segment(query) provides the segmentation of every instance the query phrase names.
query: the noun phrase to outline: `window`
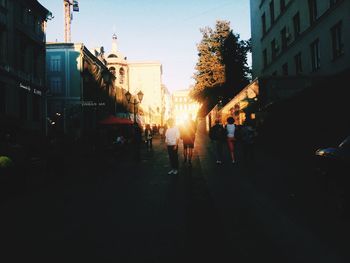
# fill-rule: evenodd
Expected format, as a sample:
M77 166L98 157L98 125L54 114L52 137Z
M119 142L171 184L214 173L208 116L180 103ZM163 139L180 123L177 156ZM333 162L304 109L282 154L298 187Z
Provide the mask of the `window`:
M116 73L116 71L115 67L110 67L109 70L111 73L111 75L112 73L114 77Z
M33 108L33 121L39 121L40 119L40 98L37 96L33 96L32 106Z
M282 50L286 50L287 48L287 30L285 26L281 31L280 33L281 35L281 44Z
M20 38L20 42L19 44L20 48L20 52L18 52L19 60L19 69L24 72L26 72L27 69L26 60L28 46L26 44L24 39L22 38Z
M312 71L315 71L319 69L320 67L320 52L319 45L319 41L318 39L313 42L312 42L310 46L311 58L311 63Z
M51 77L50 82L50 89L52 94L61 94L62 92L62 87L61 78L59 77Z
M5 62L7 61L6 57L7 51L7 34L6 30L4 30L0 28L0 62Z
M19 93L19 115L20 119L25 120L27 120L27 109L28 105L27 98L27 92L24 90L20 90Z
M263 37L266 33L266 17L265 13L264 13L261 18L262 22L262 29Z
M309 16L310 21L310 25L311 25L316 21L317 17L317 4L316 0L308 0Z
M39 18L37 16L35 19L35 33L38 34L42 33L41 28L42 30L41 22Z
M27 24L31 30L35 31L35 18L32 11L30 10L32 9L28 9L26 10L27 14Z
M270 13L271 26L275 21L274 6L274 1L272 0L269 5Z
M288 74L288 63L286 63L282 65L282 74L285 76L289 75Z
M23 24L27 23L26 22L27 10L22 3L19 3L18 10L18 17L20 18L20 22Z
M0 113L6 113L6 88L4 83L0 82Z
M61 71L61 56L53 56L51 57L50 68L51 72L57 72Z
M286 5L285 0L280 0L280 12L281 14L284 13L285 9L286 9Z
M295 69L297 75L302 73L303 69L302 71L302 59L301 52L297 53L294 57Z
M343 47L342 30L342 23L341 21L339 22L331 28L332 47L332 53L333 59L335 59L342 55L344 50L343 51Z
M267 56L267 51L265 48L263 51L263 68L266 68L268 63Z
M277 55L277 46L276 41L274 38L271 42L271 56L273 61L275 59Z
M331 7L337 4L340 0L330 0L330 7Z
M124 67L123 69L122 66L119 70L120 80L119 78L119 83L122 84L124 83L125 73Z
M40 67L41 57L38 49L35 48L33 49L32 70L34 77L39 77L40 73Z
M295 14L293 18L293 22L294 36L296 39L300 34L300 17L299 12Z

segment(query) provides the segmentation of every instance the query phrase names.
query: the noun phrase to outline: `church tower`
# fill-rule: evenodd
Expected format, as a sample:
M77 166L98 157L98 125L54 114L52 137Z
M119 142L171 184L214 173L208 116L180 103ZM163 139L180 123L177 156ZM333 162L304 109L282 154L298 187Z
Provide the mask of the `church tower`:
M128 74L129 74L128 62L127 62L126 58L118 49L117 39L117 35L114 33L112 36L112 42L111 51L108 55L106 59L107 63L107 65L111 73L116 77L115 84L116 98L118 102L122 102L124 98L124 94L129 88L128 84L129 80Z
M113 34L112 39L112 46L111 53L117 53L118 49L117 42L117 35L115 34Z

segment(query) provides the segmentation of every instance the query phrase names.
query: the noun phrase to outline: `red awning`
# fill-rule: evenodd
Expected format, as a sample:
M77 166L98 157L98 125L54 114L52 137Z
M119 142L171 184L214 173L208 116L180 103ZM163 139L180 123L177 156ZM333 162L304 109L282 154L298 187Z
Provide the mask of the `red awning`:
M129 119L116 117L111 115L112 116L110 116L103 120L98 123L101 124L106 125L123 124L133 124L133 121Z

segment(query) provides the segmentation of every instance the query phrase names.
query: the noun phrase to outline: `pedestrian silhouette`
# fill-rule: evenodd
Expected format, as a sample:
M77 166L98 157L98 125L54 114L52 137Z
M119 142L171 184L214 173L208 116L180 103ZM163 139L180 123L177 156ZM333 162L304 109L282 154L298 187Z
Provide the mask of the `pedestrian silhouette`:
M196 125L194 121L193 122L192 117L191 113L185 123L181 126L180 132L181 138L183 141L183 146L184 162L185 164L188 160L188 164L191 166L192 165L192 161L193 151L195 141L196 129Z
M180 137L180 132L178 128L176 127L173 119L169 119L168 122L169 127L166 131L165 136L165 140L167 147L170 163L172 169L168 172L169 176L171 174L178 174L178 165L179 167L178 160L178 145Z
M145 130L144 134L145 136L145 140L147 149L152 149L153 145L152 146L153 132L149 124L147 124Z
M234 118L232 117L228 117L227 120L227 124L225 128L227 133L227 142L229 150L232 163L234 164L235 162L234 146L235 142L235 131L236 127L234 123Z
M223 147L225 140L226 142L226 137L227 135L226 130L220 122L220 119L216 119L215 121L215 125L210 128L209 132L209 136L211 140L215 142L216 156L216 162L217 164L221 164L223 160Z

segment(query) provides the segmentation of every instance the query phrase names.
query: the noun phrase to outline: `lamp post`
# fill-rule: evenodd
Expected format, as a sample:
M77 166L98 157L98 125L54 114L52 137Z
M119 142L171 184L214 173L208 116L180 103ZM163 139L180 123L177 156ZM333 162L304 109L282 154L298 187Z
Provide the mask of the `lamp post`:
M128 103L133 104L134 108L134 124L136 124L136 105L142 102L142 101L144 94L140 90L137 94L137 96L139 101L135 100L137 99L135 97L133 102L132 103L131 98L132 96L130 92L129 91L125 94L126 100L127 98Z

